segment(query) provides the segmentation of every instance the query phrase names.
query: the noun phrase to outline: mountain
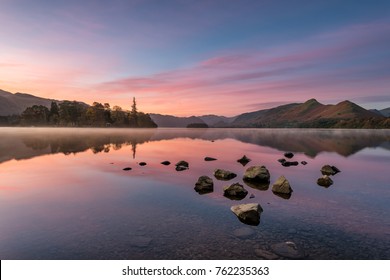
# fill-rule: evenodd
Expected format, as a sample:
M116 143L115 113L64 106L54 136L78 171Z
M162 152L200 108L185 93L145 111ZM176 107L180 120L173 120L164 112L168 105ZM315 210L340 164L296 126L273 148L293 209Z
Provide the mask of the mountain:
M153 114L151 113L149 114L151 118L158 126L159 127L186 127L190 124L205 124L205 123L201 118L193 116L189 117L178 117L170 115Z
M274 127L278 128L299 127L336 128L390 128L390 121L384 117L382 117L375 113L365 109L352 102L346 100L335 105L323 105L313 98L303 103L296 103L284 105L270 109L247 113L238 116L230 125L232 127Z
M0 90L0 116L5 116L17 114L21 114L26 108L35 105L41 105L45 106L49 108L52 101L60 102L56 100L43 98L28 94L22 93L17 93L13 94L6 91Z
M386 117L390 117L390 106L389 108L383 109L379 111L382 115Z
M213 115L204 115L198 117L205 122L208 126L213 126L215 127L227 125L233 122L236 118L237 117L229 117Z
M296 103L288 104L268 109L245 113L230 118L225 116L209 115L185 117L178 117L170 115L153 114L149 114L152 120L160 127L186 127L191 124L206 124L210 127L269 128L273 127L278 128L300 127L313 128L390 128L390 108L379 110L367 110L347 100L334 105L325 105L320 103L315 99L311 99L303 103ZM42 105L49 108L52 101L59 103L64 102L56 100L43 98L28 94L22 93L17 93L13 94L6 91L0 90L0 117L20 114L28 107L35 105Z

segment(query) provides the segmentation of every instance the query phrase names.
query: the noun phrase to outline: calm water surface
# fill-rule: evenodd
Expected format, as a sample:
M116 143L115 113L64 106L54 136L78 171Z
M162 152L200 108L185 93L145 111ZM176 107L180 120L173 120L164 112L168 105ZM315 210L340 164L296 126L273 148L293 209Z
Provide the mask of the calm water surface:
M273 245L291 240L299 247L304 259L390 259L390 130L320 130L208 129L158 129L142 130L120 129L0 128L0 259L260 259L259 251L275 254ZM245 169L254 165L265 165L271 173L271 187L267 190L258 190L245 185L249 193L242 201L232 201L222 195L223 186L241 181ZM241 223L229 209L232 205L257 202L264 208L259 226L251 226ZM282 174L290 181L293 191L291 199L284 199L271 193L272 184ZM342 172L332 177L334 184L327 189L316 184L317 178L321 177L320 169L324 164L336 165ZM201 175L208 175L214 179L214 193L200 195L194 191L195 182ZM307 165L284 167L277 161L287 150L295 153L293 160L308 161ZM217 167L238 173L236 178L228 182L216 180L212 175ZM174 164L180 160L187 160L191 166L188 171L176 172ZM245 154L253 160L244 167L236 161ZM210 162L203 161L206 156L218 159ZM168 166L160 165L165 159L173 163ZM147 162L147 166L138 166L141 161ZM126 167L132 167L131 171L122 171Z

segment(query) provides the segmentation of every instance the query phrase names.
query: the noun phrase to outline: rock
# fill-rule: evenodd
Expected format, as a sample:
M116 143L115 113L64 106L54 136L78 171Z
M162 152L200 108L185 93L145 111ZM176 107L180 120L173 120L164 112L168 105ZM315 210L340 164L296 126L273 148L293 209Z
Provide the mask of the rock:
M148 164L145 162L140 162L139 165L142 166L146 166Z
M206 176L200 176L195 186L194 190L200 194L203 194L213 192L213 181L210 177Z
M248 203L250 204L246 204L236 205L231 207L231 211L237 216L240 221L246 224L258 226L260 223L260 215L263 211L262 207L257 203Z
M286 152L285 154L284 152L284 156L287 158L291 159L294 155L292 152Z
M272 252L262 249L255 249L255 253L257 257L268 260L274 260L279 258L278 255L277 255Z
M244 155L243 157L237 160L237 162L241 163L243 166L244 166L250 162L252 160L250 159Z
M274 193L289 194L294 190L292 190L290 185L288 181L284 176L280 176L277 180L273 185L272 190Z
M255 231L249 227L242 227L233 231L234 236L238 237L239 238L244 239L249 237L255 234Z
M244 180L244 183L248 186L252 188L257 190L264 191L268 190L269 188L270 183L268 182L260 182Z
M175 165L176 167L176 171L183 171L189 169L189 165L188 162L184 161L180 161Z
M162 165L166 165L166 166L171 164L171 162L169 161L165 161L161 162Z
M317 183L319 186L328 187L332 185L333 184L333 180L327 175L322 176L324 177L318 178Z
M254 194L253 194L251 194L249 198L251 199L256 197L255 196Z
M272 245L271 246L271 250L272 248L273 252L280 256L291 259L301 259L305 257L304 249L298 246L293 242L289 241L286 242L279 243Z
M236 177L237 175L234 173L233 172L221 169L217 169L214 171L214 175L216 179L221 180L230 180Z
M278 162L282 163L286 162L286 159L282 158L281 158L277 160L279 161Z
M248 193L248 192L241 184L237 183L236 183L229 186L225 186L223 189L224 193L224 196L234 200L240 200L244 198Z
M265 166L251 166L253 167L249 167L245 172L243 178L244 181L262 183L269 183L270 179L270 174L268 170Z
M302 166L303 165L307 165L307 162L305 161L301 161Z
M340 172L341 172L337 167L328 165L324 165L321 169L321 173L324 175L334 175Z
M295 166L299 165L298 161L286 161L282 163L282 166L288 167L291 166Z
M205 157L204 160L207 161L214 161L218 159L210 157L209 157Z
M341 172L337 167L333 166L331 166L331 167L335 173L336 174L340 172Z
M131 167L127 167L122 169L125 171L128 171L133 169Z

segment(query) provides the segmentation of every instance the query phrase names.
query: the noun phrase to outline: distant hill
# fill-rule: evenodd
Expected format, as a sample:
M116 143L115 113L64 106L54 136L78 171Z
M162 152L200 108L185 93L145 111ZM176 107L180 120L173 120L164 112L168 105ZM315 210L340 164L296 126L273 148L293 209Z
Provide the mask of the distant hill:
M198 117L203 120L208 126L220 126L227 125L233 122L236 118L237 117L229 117L213 115L204 115Z
M264 128L275 127L286 128L290 127L342 128L390 128L390 120L378 115L377 113L364 109L356 104L346 100L335 105L323 105L313 98L303 103L297 103L284 105L270 109L247 113L238 116L229 126L234 127L253 127Z
M206 124L201 118L193 116L191 117L178 117L170 115L166 115L156 114L150 113L152 114L149 114L151 118L158 126L159 127L187 127L188 125L196 123L201 124Z
M229 117L213 115L209 115L185 117L178 117L170 115L153 114L149 114L154 123L161 127L186 127L191 124L204 124L210 127L269 128L358 128L390 128L390 108L379 110L367 110L354 103L347 100L334 105L325 105L320 103L315 99L311 99L303 103L293 103L259 111L244 113L234 117ZM59 103L64 102L56 100L43 98L28 94L20 93L13 94L6 91L0 90L0 116L19 115L28 107L35 105L42 105L49 108L52 101Z
M385 109L380 110L380 112L383 116L388 117L390 117L390 107Z
M13 94L6 91L0 90L0 116L5 116L17 114L21 114L26 108L35 105L42 105L50 108L51 101L61 102L57 100L43 98L28 94L22 93L17 93Z

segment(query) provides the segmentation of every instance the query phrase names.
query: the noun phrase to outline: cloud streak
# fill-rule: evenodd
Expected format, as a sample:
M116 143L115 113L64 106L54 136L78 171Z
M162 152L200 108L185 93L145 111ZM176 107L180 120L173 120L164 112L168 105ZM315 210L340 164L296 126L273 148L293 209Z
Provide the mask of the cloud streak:
M109 94L128 98L134 95L144 100L145 105L149 103L148 111L157 111L163 113L175 113L181 115L187 115L211 112L233 115L239 113L245 108L261 109L270 104L280 104L286 100L301 102L313 97L326 102L337 98L341 100L376 93L381 93L390 86L390 64L377 64L375 53L386 53L386 48L390 48L390 42L383 37L390 32L389 22L375 22L370 24L349 26L335 32L321 34L308 38L304 41L270 49L258 50L237 50L231 53L212 57L189 67L142 77L130 77L97 84L96 89L104 95ZM378 75L369 75L376 68L380 69ZM370 98L358 99L366 103ZM259 104L258 108L252 104Z

